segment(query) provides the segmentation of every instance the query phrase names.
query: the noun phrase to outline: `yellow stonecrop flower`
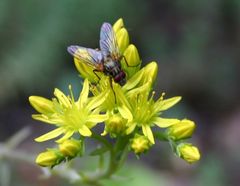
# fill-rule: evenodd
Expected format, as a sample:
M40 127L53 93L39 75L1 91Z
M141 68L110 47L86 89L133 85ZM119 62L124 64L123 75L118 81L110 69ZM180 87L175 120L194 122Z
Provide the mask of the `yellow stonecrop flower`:
M163 94L157 101L153 101L154 91L151 96L149 96L150 90L150 84L140 93L134 93L134 94L130 92L127 94L127 99L125 100L129 103L124 105L129 109L129 110L132 116L129 117L127 125L128 129L126 130L126 134L129 134L133 132L135 128L141 128L143 133L149 140L153 145L155 142L153 134L151 127L155 126L155 125L159 127L164 128L168 127L174 124L179 122L179 119L165 118L160 117L160 114L164 111L170 108L180 101L181 97L177 96L172 98L167 99L163 99Z
M110 167L119 165L115 161L117 156L120 154L122 158L126 155L125 151L131 150L137 155L147 152L155 142L155 139L168 141L174 153L179 157L190 163L197 162L200 158L200 153L198 148L188 143L183 143L182 140L191 137L196 127L193 121L185 119L181 120L174 118L166 118L162 117L162 113L175 105L181 100L180 96L164 99L165 92L155 100L155 93L153 87L158 71L158 64L154 61L150 62L141 69L142 62L136 46L130 43L129 34L121 17L113 26L120 55L115 63L120 63L121 69L126 73L126 82L124 85L116 83L110 75L106 75L105 71L98 71L96 76L94 72L94 65L90 65L79 59L74 58L74 62L77 69L84 80L83 87L81 93L76 101L70 85L69 88L70 94L66 95L60 90L56 88L54 91L55 98L48 99L38 96L29 96L30 103L38 113L31 116L35 119L50 124L57 128L35 139L38 143L56 138L60 149L48 149L38 155L36 162L39 166L52 167L64 161L69 160L84 154L84 137L90 137L100 141L104 146L94 150L92 154L103 156L103 152L110 151ZM104 129L100 136L97 132L92 134L92 127L104 123ZM154 127L166 128L165 132L159 131L153 132ZM110 142L103 137L108 134L115 139ZM80 138L73 138L74 133L83 136Z
M132 140L131 141L131 147L135 154L140 154L145 152L150 148L152 144L149 141L147 137L142 135L136 134Z
M167 132L168 136L173 140L180 140L185 139L191 137L196 127L195 123L193 121L185 119L184 119L179 122L175 124L170 127L169 128Z
M152 85L156 77L157 70L158 68L156 62L151 62L146 66L139 71L131 78L127 82L123 87L113 82L112 87L114 93L110 94L104 103L100 106L102 110L106 111L108 114L112 115L116 113L115 115L123 117L119 121L124 124L125 130L125 134L128 135L132 133L137 128L141 128L143 133L153 145L155 142L151 127L156 126L154 125L164 128L168 127L181 121L177 119L167 118L163 118L159 116L162 112L168 109L173 106L180 101L181 97L179 96L167 99L163 99L163 94L157 101L153 101L154 91L150 97L149 95L151 91ZM96 95L100 94L103 90L111 89L109 81L105 80L106 81L100 81L98 87L94 87L93 94ZM106 127L103 134L112 133ZM147 72L149 74L146 76Z
M70 96L67 96L62 92L58 89L55 89L54 94L56 97L52 101L36 96L32 96L28 98L32 106L38 111L40 111L40 114L34 114L31 116L35 119L54 125L58 128L50 132L39 137L35 139L37 142L41 142L55 138L61 135L64 135L56 142L61 142L65 140L70 138L74 133L79 133L83 136L91 136L92 133L90 129L98 123L102 122L108 119L108 116L105 114L99 114L99 110L96 109L103 103L109 94L109 89L103 92L97 96L89 98L89 81L85 78L82 91L77 101L74 100L73 94L70 87ZM53 108L53 111L48 113L43 112L42 109L38 109L40 105L47 105L46 108Z
M199 151L197 147L193 146L192 144L186 143L181 143L183 144L179 144L177 148L177 152L179 157L180 157L189 163L193 163L197 161L199 161L201 156Z
M38 155L35 161L39 166L46 167L52 167L60 163L64 160L64 156L59 151L55 149L47 149L47 150L43 152Z
M82 146L82 142L79 140L71 139L67 139L69 140L66 140L59 144L59 151L66 157L70 157L70 158L74 157L81 152Z

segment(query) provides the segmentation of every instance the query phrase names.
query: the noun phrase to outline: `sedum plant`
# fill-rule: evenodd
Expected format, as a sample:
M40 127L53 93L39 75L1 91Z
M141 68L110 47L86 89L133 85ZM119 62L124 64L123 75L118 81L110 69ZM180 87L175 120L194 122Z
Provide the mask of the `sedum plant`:
M168 142L174 154L189 163L194 163L200 159L200 154L198 148L184 141L191 137L196 127L194 121L186 119L168 118L162 117L162 113L175 105L181 100L180 96L169 98L165 98L165 92L159 98L155 98L154 83L156 79L158 70L158 64L154 61L149 63L145 66L141 68L141 59L135 45L130 44L128 32L124 26L123 20L119 19L113 26L107 24L107 30L103 25L100 38L100 50L94 50L81 47L71 47L69 51L74 57L74 63L81 76L84 80L82 89L77 98L74 97L71 86L69 86L69 94L65 95L62 91L56 88L54 91L54 98L49 99L38 96L29 96L30 103L38 113L32 115L33 119L53 125L55 129L35 139L38 143L54 139L57 147L47 149L36 157L36 162L39 166L52 168L69 161L73 161L86 155L99 156L99 166L94 174L85 173L81 170L79 182L91 185L99 185L101 180L111 178L121 167L125 161L128 154L133 152L138 157L147 152L154 145L156 140L161 141ZM107 68L110 63L108 55L104 57L104 53L108 50L113 53L116 49L121 56L111 63L115 69L117 64L123 72L118 78L124 78L124 83L118 83L117 75ZM87 140L96 140L99 144L96 149L89 153L85 144ZM105 51L104 46L101 41L105 36L108 39L106 43L110 45ZM109 159L107 167L102 165L104 157ZM103 131L93 130L98 125L104 126ZM97 61L100 55L102 61ZM104 170L100 167L106 167ZM103 69L100 69L101 64Z

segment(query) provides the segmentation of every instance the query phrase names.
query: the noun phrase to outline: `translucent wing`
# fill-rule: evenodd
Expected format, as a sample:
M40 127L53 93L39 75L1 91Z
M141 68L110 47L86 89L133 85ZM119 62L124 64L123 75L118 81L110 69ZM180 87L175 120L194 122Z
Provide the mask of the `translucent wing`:
M110 55L110 56L114 57L119 57L120 55L118 46L115 34L111 25L112 24L107 23L103 23L102 28L101 26L100 37L100 48L102 52L105 57Z
M89 65L94 67L98 64L101 64L102 62L103 57L101 52L96 50L79 46L75 45L74 45L67 47L68 52L74 57L80 60L82 60Z

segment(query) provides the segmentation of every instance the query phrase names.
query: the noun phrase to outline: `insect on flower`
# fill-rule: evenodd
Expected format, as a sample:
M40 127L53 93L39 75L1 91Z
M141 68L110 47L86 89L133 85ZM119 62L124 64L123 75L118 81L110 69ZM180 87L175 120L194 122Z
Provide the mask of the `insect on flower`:
M110 23L103 23L100 33L100 50L96 50L75 45L69 46L68 48L68 52L76 58L82 61L88 65L93 67L94 69L93 71L96 76L100 79L96 72L102 72L106 75L110 77L110 83L112 83L111 79L113 78L114 81L122 86L126 83L126 74L122 69L120 62L123 57L125 59L123 55L120 54L119 49L117 42L115 33Z

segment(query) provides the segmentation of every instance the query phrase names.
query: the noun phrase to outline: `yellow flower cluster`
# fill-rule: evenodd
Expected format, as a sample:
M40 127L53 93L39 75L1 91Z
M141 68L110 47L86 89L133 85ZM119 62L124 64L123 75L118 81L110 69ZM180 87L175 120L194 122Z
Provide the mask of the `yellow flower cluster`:
M130 43L128 32L124 26L123 20L119 19L113 26L117 44L122 57L120 63L121 67L126 74L127 83L121 86L103 73L95 74L93 66L89 65L81 59L75 57L74 60L75 65L80 74L84 79L83 88L77 100L74 99L71 87L69 87L70 94L66 95L58 89L55 89L54 94L55 98L49 99L37 96L30 96L29 100L31 104L39 114L32 114L34 119L56 126L56 129L35 139L38 143L61 136L57 141L60 145L59 152L48 150L40 154L35 162L42 166L53 166L59 164L64 158L61 157L74 158L81 150L83 144L76 140L72 139L74 134L79 134L80 137L91 137L93 133L91 129L96 125L104 123L105 128L101 135L104 136L108 134L113 138L118 138L123 136L127 137L129 145L135 154L140 154L146 152L155 142L159 135L158 131L151 130L156 127L166 129L164 133L165 138L171 145L176 155L190 163L200 160L200 154L197 148L189 144L180 142L185 139L190 138L195 128L195 122L185 119L181 120L174 118L163 118L161 114L172 107L181 100L180 96L164 99L165 92L155 101L155 93L152 89L158 72L158 66L156 62L149 62L145 67L141 68L141 60L136 46ZM90 96L90 90L93 96Z

